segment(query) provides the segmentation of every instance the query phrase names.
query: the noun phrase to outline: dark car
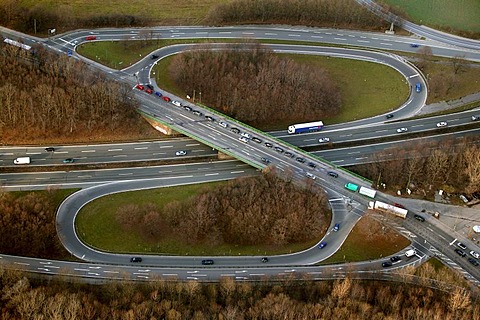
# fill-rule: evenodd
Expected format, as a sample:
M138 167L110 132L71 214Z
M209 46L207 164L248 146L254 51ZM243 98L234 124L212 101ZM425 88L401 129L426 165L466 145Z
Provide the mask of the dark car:
M207 121L211 121L214 122L215 120L213 117L209 116L205 116L205 118Z
M53 147L49 147L45 148L45 151L48 152L54 152L55 150L55 148Z
M316 164L312 162L310 162L309 161L308 166L312 168L316 168Z
M183 108L187 111L192 111L193 109L189 106L185 105L187 106L183 106Z
M395 202L394 205L396 207L404 209L406 208L401 204Z
M74 159L72 158L66 158L68 159L64 159L63 162L64 163L73 163L74 161Z
M161 97L162 97L162 94L160 92L156 91L155 94L156 96Z
M147 84L146 87L152 90L154 90L154 89L153 85L149 84Z
M291 152L288 151L283 154L286 156L292 158L294 157L294 154Z
M211 259L205 259L201 261L202 265L213 265L214 263L215 262Z
M130 262L142 262L142 258L140 257L132 257L130 260Z
M401 257L399 256L394 256L390 258L390 261L393 263L400 261L401 261Z
M338 223L336 223L333 228L332 230L335 232L337 232L339 229L340 224Z
M279 147L275 147L274 150L280 153L283 153L285 151L283 149Z
M414 48L418 48L419 46L419 44L413 43L412 44L411 42L410 47Z
M263 163L268 164L271 162L268 158L262 157L261 160Z
M414 217L415 219L421 222L424 222L425 220L426 219L421 216L417 214L415 214Z
M273 146L273 144L268 142L265 142L265 146L269 148L272 148Z
M478 261L473 258L468 258L468 260L472 265L477 266L479 265Z
M193 113L194 114L198 116L202 116L203 114L203 113L197 110L194 110Z
M261 143L262 141L262 140L256 137L253 137L251 140L257 143Z
M319 249L323 249L327 244L327 242L323 241L325 242L321 242L318 246Z
M231 132L238 134L240 133L240 130L239 129L234 127L234 128L229 129L231 130Z
M460 249L456 248L454 251L459 255L463 257L467 256L466 255L466 253Z
M466 244L465 246L462 242L458 242L457 245L459 247L464 250L467 250Z
M335 177L333 178L338 178L338 173L337 173L333 171L329 171L326 173L330 176Z
M159 56L155 54L153 54L152 56L151 54L151 59L155 59L159 58Z
M297 157L296 160L297 161L301 163L304 163L306 160L305 159L301 157Z
M269 261L270 260L266 257L264 257L261 259L262 263L265 263Z
M386 261L382 263L382 267L386 268L387 267L391 267L392 265L393 264L389 261Z
M386 117L388 119L392 118L395 116L392 114L387 114Z

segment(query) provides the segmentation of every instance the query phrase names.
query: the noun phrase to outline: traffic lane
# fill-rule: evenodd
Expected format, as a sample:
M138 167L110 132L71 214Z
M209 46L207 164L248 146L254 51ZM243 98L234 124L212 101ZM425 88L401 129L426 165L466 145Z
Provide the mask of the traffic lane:
M64 188L69 188L89 186L97 184L108 183L125 180L132 180L171 176L175 178L179 176L186 176L201 173L205 175L220 175L223 171L228 171L233 174L240 175L245 174L249 175L256 170L245 163L236 160L228 160L214 162L167 165L147 167L127 168L118 168L106 170L89 170L19 173L0 174L0 183L9 190L17 188L27 187L31 185L45 188L49 186L56 186Z

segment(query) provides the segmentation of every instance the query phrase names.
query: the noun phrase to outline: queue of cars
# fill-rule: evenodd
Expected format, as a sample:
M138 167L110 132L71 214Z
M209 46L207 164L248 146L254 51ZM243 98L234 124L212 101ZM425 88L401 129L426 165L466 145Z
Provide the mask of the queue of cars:
M479 266L480 264L478 260L476 260L480 258L480 254L472 250L469 251L466 245L461 242L457 242L457 244L458 248L453 249L458 255L462 257L466 257L468 252L470 256L471 257L467 257L467 259L471 264L475 266Z

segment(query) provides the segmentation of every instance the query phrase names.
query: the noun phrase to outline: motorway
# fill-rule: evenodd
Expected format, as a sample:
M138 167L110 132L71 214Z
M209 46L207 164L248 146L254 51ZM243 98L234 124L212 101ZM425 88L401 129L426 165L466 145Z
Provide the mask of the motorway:
M178 110L157 100L153 97L140 92L135 93L141 104L142 110L150 114L158 120L174 127L177 131L196 137L202 136L201 141L212 147L239 158L256 167L264 167L259 160L263 155L275 159L275 164L279 170L293 172L294 178L299 181L304 180L309 167L293 158L279 157L279 153L261 143L256 145L252 142L245 144L238 141L238 135L207 122L196 119L182 110ZM264 38L268 36L278 39L294 39L300 41L312 41L312 39L329 39L315 41L358 45L362 41L372 47L394 50L412 50L409 45L411 39L376 34L368 36L364 33L338 30L326 30L293 28L289 29L280 29L261 27L207 28L170 28L170 29L160 28L159 36L166 32L173 38L206 37L222 38L237 37L253 37ZM63 52L76 46L83 36L93 34L98 35L96 39L105 40L113 40L124 36L128 31L132 39L138 38L138 31L132 30L103 30L101 31L80 31L57 37L48 41L48 45ZM248 127L235 123L240 130L259 137L264 141L271 141L274 146L293 153L316 165L315 170L319 172L336 168L330 164L325 162L320 159L293 147L290 143L279 140ZM140 79L149 79L148 73L150 68L145 58L143 65L139 63L126 71L116 72L108 70L109 74L118 80L127 81L133 84L135 79L132 75L137 73ZM341 176L332 183L332 179L324 179L320 177L315 181L334 193L339 192L344 193L343 187L344 181L352 181L361 185L367 185L362 179L350 175L346 172L341 172ZM446 56L455 56L461 49L447 47L441 44L425 40L421 45L430 45L435 54ZM110 192L108 188L133 183L129 181L128 183L115 183L105 186L100 186L83 191L87 196L92 197L91 191L105 189ZM351 195L353 206L361 210L361 204L365 205L366 200L356 195ZM479 52L468 52L465 58L479 61ZM319 49L306 46L297 46L295 50L313 52ZM417 107L410 109L415 111L424 103L427 90L423 90L425 96L418 95L422 104L411 104ZM432 224L428 226L434 230L432 237L440 233L440 228ZM139 188L143 188L146 184L151 183L153 178L139 182ZM402 112L407 112L410 108L403 108L397 111L396 118L401 118ZM416 234L426 230L417 224L413 227ZM473 270L475 278L479 279L478 270ZM350 219L357 219L358 215L351 214ZM450 257L451 253L447 250L443 254ZM276 50L286 50L283 46L279 46ZM406 78L412 76L420 78L412 72ZM221 275L222 269L218 268L217 276ZM425 256L419 247L421 259ZM227 259L221 264L230 264ZM356 127L361 127L362 123L356 123ZM301 263L303 258L295 257ZM387 199L384 194L380 199ZM285 262L294 263L292 259ZM98 258L91 257L96 262ZM207 113L212 111L203 109ZM107 70L104 66L99 68ZM338 217L334 214L334 220ZM402 60L395 57L397 61Z

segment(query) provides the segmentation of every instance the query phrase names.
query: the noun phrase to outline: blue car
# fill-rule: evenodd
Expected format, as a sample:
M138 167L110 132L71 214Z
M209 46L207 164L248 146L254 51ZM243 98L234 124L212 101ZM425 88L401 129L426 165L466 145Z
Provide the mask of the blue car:
M409 45L413 48L417 48L420 46L418 45L419 44L413 43Z
M161 93L156 91L155 94L156 96L161 97L162 97L162 94Z
M333 226L333 231L336 232L339 230L339 223L336 223L334 227Z
M422 88L421 83L417 83L415 89L416 87L416 91L417 93L421 92Z
M319 249L323 249L327 244L327 242L323 241L325 242L321 242L318 246Z

